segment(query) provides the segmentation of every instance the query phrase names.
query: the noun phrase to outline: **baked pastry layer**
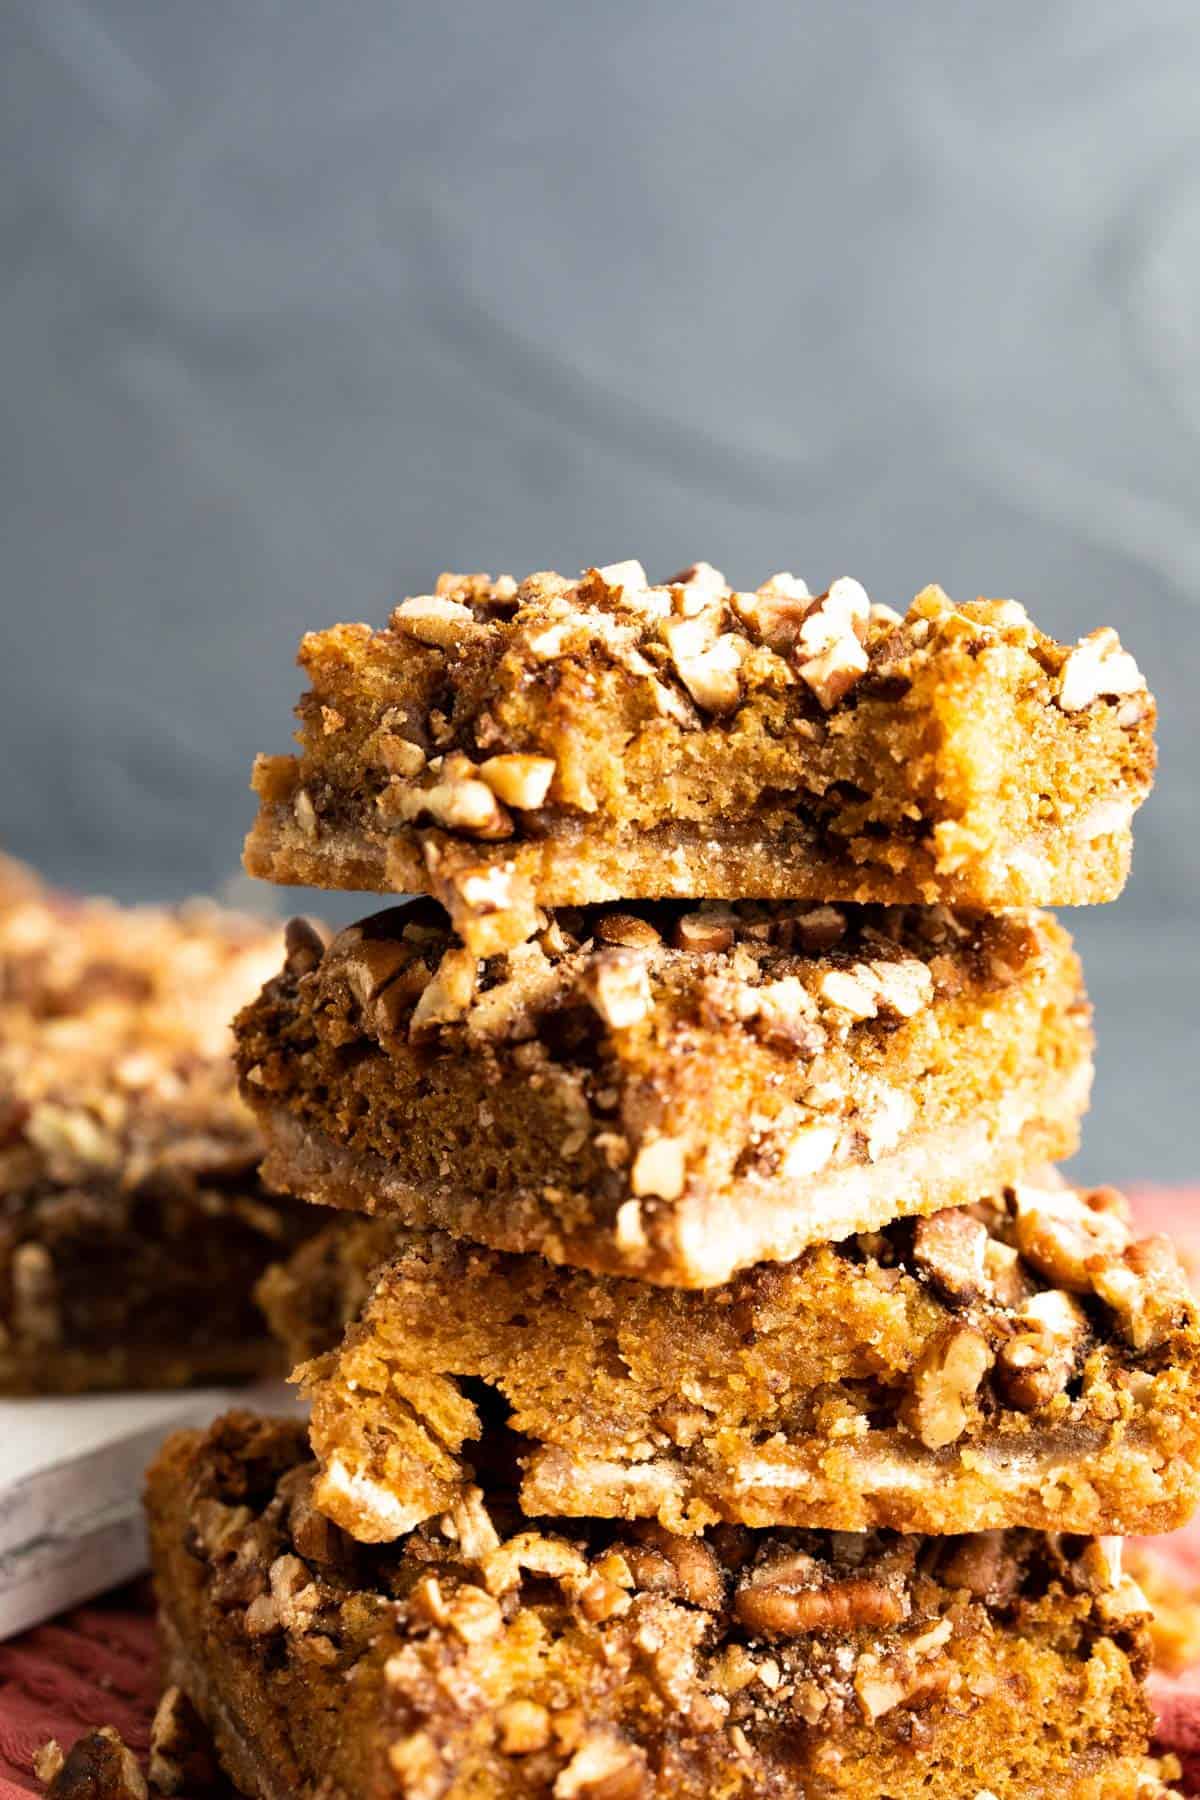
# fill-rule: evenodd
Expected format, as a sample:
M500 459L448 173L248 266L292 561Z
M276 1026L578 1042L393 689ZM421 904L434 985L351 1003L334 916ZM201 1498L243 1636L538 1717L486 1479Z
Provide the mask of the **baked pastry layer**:
M226 1771L255 1800L404 1796L406 1800L701 1800L701 1796L954 1800L989 1792L999 1800L1146 1800L1165 1791L1145 1755L1151 1719L1140 1686L1147 1659L1146 1606L1112 1542L1015 1532L953 1539L719 1529L706 1539L679 1539L655 1526L534 1527L512 1520L500 1487L472 1491L450 1515L381 1550L357 1546L314 1510L302 1428L239 1414L169 1441L149 1476L148 1505L156 1580L171 1670L210 1728Z
M267 1137L266 1178L288 1192L513 1250L674 1286L717 1286L743 1265L794 1257L807 1245L977 1198L1074 1149L1090 1081L1090 1020L1078 964L1064 930L1048 915L746 903L578 909L547 916L537 938L480 962L451 933L443 912L428 901L390 909L342 932L327 950L311 930L297 927L286 967L236 1022L242 1089Z
M280 931L200 902L172 911L74 900L46 890L24 870L0 868L0 1393L76 1392L99 1388L160 1387L254 1375L277 1366L277 1354L253 1300L254 1284L271 1261L287 1254L322 1221L313 1209L266 1192L255 1173L262 1146L253 1119L237 1095L230 1055L229 1017L257 988L281 953Z
M524 1511L544 1517L654 1518L673 1531L694 1532L717 1522L942 1533L1015 1526L1088 1532L1162 1532L1183 1523L1200 1493L1200 1325L1181 1267L1165 1238L1132 1241L1119 1195L1023 1184L1004 1197L806 1251L792 1264L759 1266L720 1289L685 1293L572 1271L370 1221L336 1222L265 1279L261 1297L312 1401L311 1440L321 1466L317 1504L356 1538L387 1541L454 1504L493 1454L496 1433L514 1434Z
M484 955L530 935L538 906L661 897L757 897L893 903L947 902L987 908L1110 900L1121 890L1129 864L1132 814L1148 793L1153 771L1153 705L1134 661L1107 628L1068 648L1038 631L1015 601L951 602L937 587L924 590L903 619L845 579L816 597L791 575L776 575L755 593L738 593L704 563L654 587L637 563L620 563L570 581L548 573L524 581L443 575L434 594L404 601L382 631L351 623L305 636L299 657L312 685L299 704L301 756L260 758L253 776L261 810L245 846L249 872L280 882L435 894L473 949Z

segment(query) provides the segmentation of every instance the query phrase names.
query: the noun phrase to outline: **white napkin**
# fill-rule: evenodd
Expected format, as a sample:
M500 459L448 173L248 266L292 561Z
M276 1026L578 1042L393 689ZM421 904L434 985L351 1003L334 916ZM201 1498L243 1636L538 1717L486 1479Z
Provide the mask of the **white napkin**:
M233 1404L274 1412L296 1410L295 1392L278 1382L234 1390L211 1388L168 1394L134 1394L0 1401L0 1637L8 1636L131 1577L147 1565L141 1499L145 1468L166 1435L179 1427L202 1426Z

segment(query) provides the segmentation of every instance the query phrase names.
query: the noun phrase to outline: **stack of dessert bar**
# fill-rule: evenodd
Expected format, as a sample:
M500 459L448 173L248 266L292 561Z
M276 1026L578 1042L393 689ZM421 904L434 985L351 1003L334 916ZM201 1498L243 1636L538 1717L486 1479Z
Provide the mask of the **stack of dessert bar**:
M846 579L816 597L789 574L740 593L704 564L656 586L631 562L568 580L453 578L397 607L385 631L349 624L304 639L301 756L263 760L247 867L270 880L419 894L326 940L297 922L283 968L237 1021L241 1083L267 1141L266 1180L346 1213L266 1280L263 1299L312 1399L311 1427L238 1415L170 1444L151 1475L149 1506L170 1661L239 1785L254 1796L603 1800L756 1795L947 1800L1151 1799L1171 1772L1147 1757L1145 1600L1121 1567L1121 1536L1179 1525L1200 1487L1200 1330L1170 1244L1136 1237L1117 1193L1075 1191L1052 1166L1075 1149L1092 1067L1089 1010L1068 933L1039 906L1113 899L1128 870L1131 818L1152 780L1153 702L1111 629L1062 647L1009 601L955 605L931 588L901 617Z

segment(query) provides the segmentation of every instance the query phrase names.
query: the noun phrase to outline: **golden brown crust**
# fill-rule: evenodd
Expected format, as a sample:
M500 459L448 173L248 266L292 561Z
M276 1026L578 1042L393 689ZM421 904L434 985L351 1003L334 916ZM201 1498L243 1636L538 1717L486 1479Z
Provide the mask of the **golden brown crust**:
M237 1096L229 1054L229 1015L258 985L281 953L280 931L201 902L173 911L74 900L42 889L32 876L0 870L0 1392L72 1392L124 1386L167 1386L251 1375L277 1366L251 1297L262 1270L320 1223L310 1209L266 1193L255 1173L261 1143L251 1115Z
M1157 1791L1145 1755L1150 1718L1138 1681L1147 1661L1144 1602L1108 1543L1016 1532L955 1540L722 1530L700 1542L644 1526L512 1529L502 1495L476 1493L450 1517L383 1551L356 1546L313 1513L302 1429L231 1414L207 1433L172 1438L150 1473L148 1503L156 1579L173 1670L211 1729L226 1769L257 1799L338 1800L682 1800L895 1795L950 1800L989 1791L1000 1800L1144 1800Z
M715 1522L939 1533L1009 1527L1130 1533L1169 1530L1184 1522L1200 1491L1200 1324L1181 1269L1165 1240L1133 1241L1115 1193L1024 1184L1006 1197L805 1252L795 1263L754 1268L722 1289L688 1293L586 1275L368 1221L336 1222L265 1279L262 1301L313 1403L310 1439L321 1466L319 1505L356 1538L385 1540L451 1505L508 1433L515 1434L523 1509L536 1516L654 1518L674 1531L693 1532Z
M445 575L435 595L404 602L383 632L348 624L306 637L300 655L313 685L300 704L302 756L260 758L254 781L262 807L245 849L250 872L277 881L434 893L473 947L483 955L527 936L536 907L640 897L758 897L1008 906L1112 899L1128 872L1131 815L1148 792L1153 770L1153 701L1114 632L1099 631L1071 650L1038 632L1015 602L978 601L955 607L938 589L926 589L903 620L846 580L813 597L789 576L775 577L755 594L735 593L706 565L652 588L636 563L589 571L576 583L538 574L521 583Z
M522 1252L671 1285L716 1286L742 1265L794 1257L809 1243L873 1228L903 1214L969 1202L1072 1150L1090 1079L1090 1024L1077 963L1063 929L1044 913L985 916L934 909L855 909L755 904L580 909L551 915L535 940L477 964L427 901L387 911L343 932L328 949L298 940L288 966L236 1023L242 1090L265 1129L267 1178L297 1194Z

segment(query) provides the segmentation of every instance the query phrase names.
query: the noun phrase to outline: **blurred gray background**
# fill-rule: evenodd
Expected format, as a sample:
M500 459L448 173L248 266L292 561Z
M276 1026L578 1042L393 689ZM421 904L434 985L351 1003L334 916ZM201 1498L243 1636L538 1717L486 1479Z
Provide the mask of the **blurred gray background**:
M1136 875L1119 907L1074 914L1100 1016L1100 1075L1083 1170L1092 1179L1197 1177L1197 687L1200 682L1200 6L1184 0L1011 0L1002 8L939 0L687 0L581 6L494 0L4 0L0 8L0 533L4 567L0 838L63 883L159 898L230 883L251 807L245 783L254 750L287 748L299 632L340 618L382 619L445 566L523 572L639 557L658 575L703 556L746 586L785 566L819 586L846 572L897 606L935 578L958 596L1017 595L1060 637L1116 622L1163 701L1161 787L1141 818Z

